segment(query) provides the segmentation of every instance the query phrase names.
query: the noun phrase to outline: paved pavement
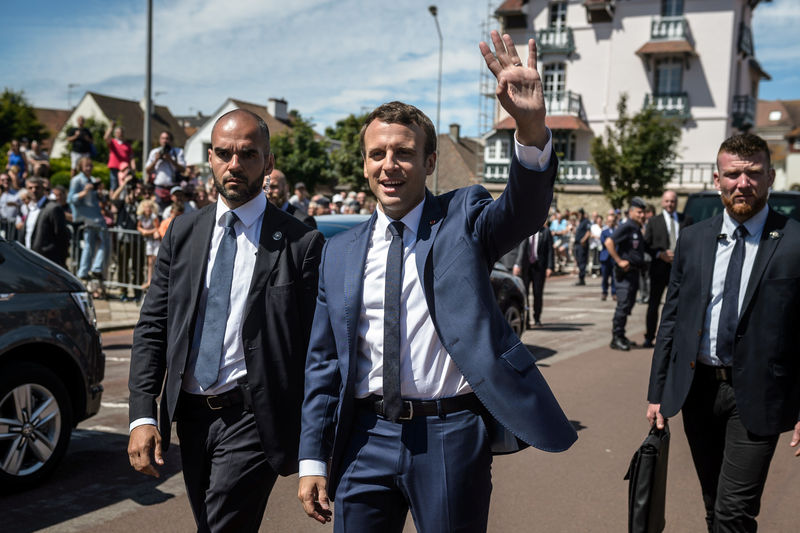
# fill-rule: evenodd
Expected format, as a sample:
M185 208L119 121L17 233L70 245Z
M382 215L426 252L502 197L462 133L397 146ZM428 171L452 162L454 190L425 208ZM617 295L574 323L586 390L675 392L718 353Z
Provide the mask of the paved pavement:
M552 454L530 449L508 456L496 457L493 464L493 490L489 527L490 532L626 532L627 484L623 479L631 456L648 431L645 400L651 352L643 349L621 352L608 349L614 302L599 300L599 282L589 279L586 287L573 287L574 278L560 277L548 281L545 292L544 326L524 333L523 340L537 357L541 370L579 434L579 441L566 453ZM130 320L135 323L136 305L98 301L98 319L106 331L103 338L107 361L104 398L100 414L78 425L63 464L45 486L0 499L1 531L85 532L192 531L194 526L182 482L178 445L169 450L161 479L151 479L133 472L127 464L127 374L130 356L131 330L110 331ZM699 489L679 416L671 421L672 438L668 479L666 532L704 532L703 511ZM796 503L800 498L800 488L792 475L799 466L788 445L789 435L781 435L767 483L759 521L762 532L796 532ZM280 478L273 490L260 532L331 532L331 525L320 526L304 516L296 499L297 478ZM629 336L633 341L642 339L645 307L637 303L629 324ZM409 519L405 532L415 531Z

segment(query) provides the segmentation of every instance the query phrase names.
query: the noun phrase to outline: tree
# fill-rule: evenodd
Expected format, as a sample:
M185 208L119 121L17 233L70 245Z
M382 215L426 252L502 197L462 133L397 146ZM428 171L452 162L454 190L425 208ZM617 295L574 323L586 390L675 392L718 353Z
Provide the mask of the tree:
M283 171L291 183L303 181L309 191L313 191L316 185L327 182L331 175L329 168L329 160L324 143L316 139L311 123L300 116L298 112L294 110L290 113L292 117L292 128L289 132L276 134L271 139L271 149L274 155L276 167Z
M592 140L591 149L592 162L598 172L600 184L604 193L614 208L620 208L635 196L656 197L661 195L674 170L672 164L677 156L677 146L682 132L677 119L665 117L652 106L646 108L632 116L627 116L627 95L622 93L618 105L618 118L615 124L615 129L607 128L605 143L602 137L596 137Z
M345 118L337 121L334 128L328 127L325 133L327 137L341 142L341 146L330 153L331 171L340 185L347 185L352 191L368 190L368 183L363 174L363 161L360 146L360 130L367 116L366 113L359 116L351 114Z
M49 135L45 128L37 119L33 108L26 100L22 91L14 92L6 88L0 96L0 145L4 145L14 139L25 137L31 140L45 140Z

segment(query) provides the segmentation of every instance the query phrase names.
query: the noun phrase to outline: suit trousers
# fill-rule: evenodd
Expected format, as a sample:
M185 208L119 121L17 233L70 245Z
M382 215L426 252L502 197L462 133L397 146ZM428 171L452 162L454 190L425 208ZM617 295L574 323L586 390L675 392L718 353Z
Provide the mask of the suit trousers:
M579 280L583 281L585 277L586 273L586 269L588 260L588 247L581 244L574 244L574 255L575 259L579 272L578 271Z
M341 465L341 477L337 488L334 512L334 529L336 533L355 532L398 533L402 532L409 508L417 530L423 533L486 532L491 489L491 455L486 427L480 415L467 410L440 416L418 417L408 421L392 422L359 407L356 412L352 430Z
M241 404L216 410L186 407L179 403L177 417L177 433L179 438L184 479L190 503L199 532L256 532L260 526L270 492L278 475L269 465L256 429L255 416Z
M664 291L668 284L671 270L671 265L655 258L650 270L650 288L647 312L646 315L646 328L645 339L654 340L657 332L659 313L659 309Z
M636 269L632 269L616 280L617 296L617 303L612 321L612 325L613 335L617 337L625 337L625 329L627 318L630 314L635 303L636 295L639 283L639 271Z
M530 264L527 270L525 278L526 296L530 291L530 286L532 286L533 302L533 317L535 321L540 320L543 306L543 291L546 279L546 269L538 260L536 263Z
M709 533L756 532L757 528L756 518L760 509L760 500L779 435L759 436L747 431L740 419L734 394L734 388L730 383L717 381L707 372L708 367L698 365L692 385L682 410L684 428L700 483L706 512L706 520Z
M616 295L616 284L614 274L614 262L612 258L607 258L609 259L600 262L601 274L601 284L602 294L607 296L610 287L612 295Z

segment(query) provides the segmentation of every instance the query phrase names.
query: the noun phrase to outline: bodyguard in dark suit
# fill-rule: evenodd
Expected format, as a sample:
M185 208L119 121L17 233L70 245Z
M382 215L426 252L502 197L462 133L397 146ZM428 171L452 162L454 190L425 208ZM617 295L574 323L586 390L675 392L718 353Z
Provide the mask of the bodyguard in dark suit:
M278 169L274 169L264 180L264 190L268 200L274 205L293 216L308 226L316 229L317 225L314 217L296 207L289 203L289 189L288 182L284 173Z
M653 348L653 341L655 337L661 300L669 279L675 246L680 232L684 225L684 219L682 214L677 213L677 195L674 191L668 190L663 193L661 201L662 207L662 215L651 217L646 224L644 238L652 257L649 270L650 280L650 291L646 319L645 348Z
M800 337L800 224L771 210L765 203L776 172L771 167L767 144L754 134L730 137L720 147L714 181L726 210L722 214L683 229L677 245L650 374L648 419L662 428L668 418L682 410L684 427L702 490L709 532L756 532L760 500L779 433L794 429L791 446L800 443L800 361L797 356Z
M26 179L26 187L33 196L33 200L39 208L34 220L27 220L25 228L25 242L31 249L59 265L65 268L69 249L70 235L67 227L63 208L54 200L50 200L45 195L44 182L41 178L35 177ZM29 231L27 222L31 222ZM29 213L29 217L33 216Z
M177 421L183 472L188 495L199 531L257 531L276 476L296 473L303 371L316 294L322 235L268 203L262 192L263 178L273 168L267 126L256 114L237 109L220 117L213 127L209 161L220 200L200 210L174 219L161 242L152 279L134 335L129 383L131 432L128 451L130 462L138 471L158 477L156 465L163 465L162 450L169 445L171 422ZM155 406L160 393L160 410Z
M480 47L489 68L498 79L497 96L518 126L507 188L496 202L480 185L461 189L436 197L425 189L426 177L433 173L436 161L436 132L429 118L412 106L398 102L385 103L368 116L361 133L365 175L380 207L369 221L329 240L323 252L318 299L308 357L300 452L300 498L308 515L323 523L330 518L329 499L336 500L334 530L338 532L401 532L409 508L418 530L427 532L486 531L491 487L491 435L496 436L495 449L513 451L527 443L548 451L565 450L577 437L541 375L532 356L505 321L494 299L488 272L496 260L543 224L551 201L557 165L544 121L545 111L536 63L536 46L530 41L527 68L522 66L510 37L492 33L497 58L484 42Z
M533 325L542 326L540 319L543 306L543 291L546 279L552 274L554 267L553 239L549 229L545 224L538 232L522 241L518 247L513 271L514 275L521 276L526 288L526 297L532 285L533 301Z

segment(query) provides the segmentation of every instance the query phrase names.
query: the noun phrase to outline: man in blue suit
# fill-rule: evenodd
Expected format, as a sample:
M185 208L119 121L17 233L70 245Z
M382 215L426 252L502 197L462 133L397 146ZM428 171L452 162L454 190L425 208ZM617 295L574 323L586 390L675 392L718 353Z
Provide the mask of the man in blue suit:
M467 187L436 197L425 189L425 181L436 165L435 131L429 118L412 106L395 101L381 106L368 115L360 136L366 177L380 207L369 221L329 240L324 248L317 302L307 360L301 435L299 497L307 514L322 523L331 520L330 499L336 499L334 531L401 531L409 508L419 531L484 531L487 527L493 450L514 451L527 444L549 451L564 451L577 437L537 368L533 357L508 326L494 301L489 275L493 263L543 224L551 201L557 166L545 120L542 86L536 67L536 46L530 40L527 67L523 66L509 37L492 32L496 56L485 42L479 46L489 68L498 79L497 96L518 125L507 190L495 202L482 186Z

